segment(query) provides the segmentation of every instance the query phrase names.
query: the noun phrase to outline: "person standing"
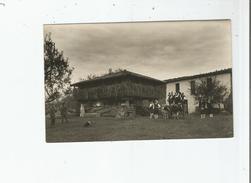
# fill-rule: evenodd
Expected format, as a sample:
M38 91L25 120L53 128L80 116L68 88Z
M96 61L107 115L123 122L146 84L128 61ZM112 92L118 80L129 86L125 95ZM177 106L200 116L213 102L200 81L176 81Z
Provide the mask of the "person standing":
M200 105L200 109L201 119L203 119L207 116L206 115L208 108L207 103L207 99L202 97L201 96L199 107Z
M178 105L178 104L180 100L179 93L177 91L174 96L174 104L177 105Z
M84 104L81 104L80 109L80 117L84 117L85 113L85 109Z
M150 116L148 117L151 119L153 119L154 115L154 105L153 101L151 101L149 107Z
M60 112L61 112L61 123L64 123L65 120L65 122L69 122L68 119L67 108L65 102L63 102L62 105Z
M160 103L159 105L157 98L154 102L154 106L153 113L154 119L158 119L159 113L160 107L161 109Z
M214 117L213 116L213 111L212 102L212 98L213 97L209 96L207 101L208 113L210 118Z
M168 119L169 118L170 110L170 104L169 107L166 103L163 107L163 117L164 119ZM167 102L168 104L168 99Z

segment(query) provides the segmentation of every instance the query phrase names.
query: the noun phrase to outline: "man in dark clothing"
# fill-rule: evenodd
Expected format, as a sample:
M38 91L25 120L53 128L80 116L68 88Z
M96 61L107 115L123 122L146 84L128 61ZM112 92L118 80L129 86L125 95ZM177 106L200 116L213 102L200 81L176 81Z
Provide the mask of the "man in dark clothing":
M172 91L169 96L168 94L168 102L169 106L173 104L174 100L174 96Z
M209 96L207 101L208 113L210 118L213 117L213 111L212 102L212 98L213 97Z
M183 102L185 100L185 96L183 92L181 94L181 101Z
M66 103L62 103L62 106L60 111L61 113L61 122L63 123L65 122L63 121L68 122L68 119L67 108L65 104Z
M207 99L202 97L201 97L199 102L199 106L201 115L201 119L203 119L207 116L206 115L208 108L207 103Z
M171 93L169 91L168 96L167 102L170 106L171 102Z
M180 96L178 92L176 92L174 96L174 103L177 105L180 101Z

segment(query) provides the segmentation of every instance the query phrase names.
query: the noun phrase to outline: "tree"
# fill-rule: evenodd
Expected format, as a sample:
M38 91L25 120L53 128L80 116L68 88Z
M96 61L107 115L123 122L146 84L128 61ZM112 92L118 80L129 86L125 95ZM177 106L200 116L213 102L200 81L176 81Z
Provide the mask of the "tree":
M94 79L98 77L96 74L90 74L87 76L87 80L89 80Z
M214 104L218 104L223 103L224 99L228 92L226 86L222 85L219 80L217 80L214 76L213 78L201 79L200 82L196 83L195 88L195 98L198 103L201 99L210 98L212 103Z
M105 75L119 72L124 71L126 70L120 68L113 70L111 67L110 69L109 67L108 72L107 74L103 74Z
M45 94L45 102L46 110L47 114L49 114L52 127L54 124L55 126L55 114L57 111L58 106L60 97L64 96L64 98L67 94L71 93L70 83L71 79L70 77L72 73L73 69L69 65L69 63L68 58L64 58L63 53L63 51L60 52L56 47L54 42L52 41L51 36L50 34L46 34L45 38L44 39L44 72Z
M45 38L44 39L44 71L45 93L45 101L46 103L50 103L58 99L63 95L69 93L70 89L71 73L72 75L73 68L69 66L69 63L68 58L64 58L63 53L63 51L60 52L56 47L54 42L53 42L51 38L51 34L46 34Z
M233 106L232 95L232 91L229 96L228 96L224 102L224 106L225 110L232 114L233 112Z
M96 79L97 78L108 75L119 72L125 71L125 70L120 68L113 70L111 69L113 68L109 68L107 73L104 73L99 75L90 73L91 74L88 74L86 78L80 78L79 80L83 81L88 80Z

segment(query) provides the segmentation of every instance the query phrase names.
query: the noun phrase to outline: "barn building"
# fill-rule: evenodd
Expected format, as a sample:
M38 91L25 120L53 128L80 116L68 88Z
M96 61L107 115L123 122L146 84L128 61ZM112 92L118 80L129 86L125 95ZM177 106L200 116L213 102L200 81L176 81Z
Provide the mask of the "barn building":
M166 96L168 96L168 93L171 92L175 93L176 92L183 92L186 97L187 103L188 113L192 113L195 112L199 104L196 101L194 95L196 91L195 90L195 85L203 80L206 80L206 82L211 82L213 78L214 79L218 80L219 82L227 88L227 95L224 97L226 98L229 96L232 90L232 70L233 69L230 68L226 69L212 72L195 75L190 76L186 76L165 80L166 86ZM224 104L219 104L219 108L224 108Z
M114 106L115 108L121 105L132 106L136 109L136 112L141 110L141 108L149 106L149 103L151 100L158 99L163 103L166 97L165 94L165 82L160 80L149 77L139 74L125 70L117 72L108 74L93 79L85 80L72 84L74 88L74 95L77 100L81 105L80 108L86 108L96 107L97 109L102 106L108 106L105 108L109 108L109 106ZM106 110L99 110L99 113L105 113Z

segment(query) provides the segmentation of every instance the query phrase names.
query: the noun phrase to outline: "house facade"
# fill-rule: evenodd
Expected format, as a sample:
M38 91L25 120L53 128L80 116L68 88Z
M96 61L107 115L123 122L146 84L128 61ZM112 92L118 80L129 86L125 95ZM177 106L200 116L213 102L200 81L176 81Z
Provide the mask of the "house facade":
M93 79L81 81L71 85L74 87L74 96L76 100L80 103L80 109L94 108L92 111L102 111L98 113L105 114L106 111L115 109L122 105L125 105L129 107L133 107L137 111L135 112L142 110L140 109L149 106L149 102L155 99L159 99L162 103L165 102L165 82L163 81L132 72L124 70L117 72L108 74ZM102 110L99 108L103 108Z
M79 105L78 110L81 115L81 109L86 111L86 107L95 107L101 112L102 105L106 112L107 108L116 110L119 106L124 105L131 106L136 109L137 114L145 113L142 109L148 108L150 102L157 98L160 104L162 105L166 104L169 92L179 92L184 93L186 101L186 112L191 113L196 112L199 105L195 98L195 86L203 80L209 82L213 79L218 81L227 88L227 94L225 98L229 96L232 91L232 68L191 76L186 76L164 80L164 81L153 78L132 72L125 70L115 73L107 74L103 76L88 80L81 81L73 84L74 90L74 98L78 101ZM224 104L220 103L215 107L224 109Z
M203 80L207 82L209 82L213 79L217 80L218 81L227 88L227 95L223 98L227 98L230 94L232 90L232 69L230 68L218 71L207 73L190 76L187 76L181 77L165 80L166 84L166 95L167 97L169 92L174 92L172 93L179 92L184 93L187 103L188 113L191 113L196 112L196 108L197 110L199 104L198 103L195 99L195 85L199 83ZM224 104L222 103L215 107L224 108Z

